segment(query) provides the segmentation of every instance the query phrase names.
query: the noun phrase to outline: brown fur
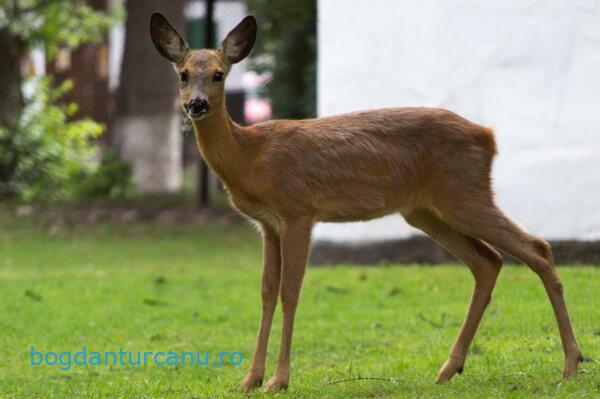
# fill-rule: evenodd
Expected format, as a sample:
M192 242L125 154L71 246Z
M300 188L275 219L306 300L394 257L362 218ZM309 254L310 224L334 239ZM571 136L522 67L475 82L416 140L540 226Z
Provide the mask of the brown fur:
M228 121L213 133L211 129L216 115L194 122L201 148L209 165L221 175L231 196L233 205L251 217L276 229L272 222L296 215L313 214L315 221L343 221L366 220L395 212L408 211L417 207L436 209L437 204L457 192L478 197L481 201L491 204L492 198L489 182L490 169L493 156L493 138L488 130L445 110L421 108L398 108L361 112L319 119L296 121L281 120L267 122L245 128ZM234 159L224 158L225 153L235 154ZM264 217L266 209L270 215Z
M279 120L243 127L232 122L225 108L223 83L212 80L216 71L228 72L232 64L247 55L257 33L254 18L247 17L228 36L217 50L190 50L185 46L182 54L169 52L169 43L179 43L162 20L153 16L153 38L161 54L166 53L178 72L185 71L189 76L189 82L183 84L180 91L183 108L196 97L208 101L209 111L193 120L199 151L211 168L217 172L225 184L233 206L258 223L262 230L265 252L262 295L263 313L255 351L249 373L241 384L246 391L261 384L264 374L266 347L278 292L283 306L283 327L279 361L274 377L268 382L266 390L286 388L289 380L291 339L294 317L308 255L311 228L315 221L349 221L366 220L398 212L412 225L422 230L467 264L473 274L475 286L467 317L448 359L439 372L438 381L446 381L463 368L468 349L490 297L503 261L495 246L506 251L528 264L542 279L554 308L565 352L564 376L575 375L580 353L574 337L549 247L546 242L527 233L503 214L494 204L490 174L496 147L493 132L446 110L430 108L396 108L367 111L310 120Z

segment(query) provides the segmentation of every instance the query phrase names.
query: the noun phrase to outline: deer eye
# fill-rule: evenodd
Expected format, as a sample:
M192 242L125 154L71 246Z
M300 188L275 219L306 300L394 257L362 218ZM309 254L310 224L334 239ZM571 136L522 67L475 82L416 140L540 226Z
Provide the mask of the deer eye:
M182 72L179 74L180 80L183 84L184 83L188 82L189 78L188 73L186 72Z
M215 82L221 82L223 79L223 72L218 71L214 73L213 80Z

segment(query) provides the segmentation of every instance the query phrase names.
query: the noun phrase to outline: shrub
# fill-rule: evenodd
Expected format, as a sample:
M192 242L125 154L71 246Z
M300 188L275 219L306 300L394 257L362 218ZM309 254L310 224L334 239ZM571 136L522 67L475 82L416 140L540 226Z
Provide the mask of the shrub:
M33 79L27 83L34 95L31 101L26 105L17 122L11 126L0 126L0 198L14 198L26 201L46 201L75 199L86 193L96 192L109 193L114 190L106 186L107 182L115 182L99 176L107 173L105 164L94 165L93 158L98 156L99 150L92 140L103 132L104 126L89 119L70 120L77 110L76 104L58 104L60 97L71 88L72 83L68 80L53 89L51 77ZM123 185L125 169L124 168L116 179ZM101 188L95 187L94 181L102 180ZM109 170L116 169L113 164Z
M119 159L114 149L108 149L104 151L101 162L90 172L82 174L81 178L81 182L78 186L77 195L80 199L125 199L133 197L135 189L131 176L131 170L130 166Z

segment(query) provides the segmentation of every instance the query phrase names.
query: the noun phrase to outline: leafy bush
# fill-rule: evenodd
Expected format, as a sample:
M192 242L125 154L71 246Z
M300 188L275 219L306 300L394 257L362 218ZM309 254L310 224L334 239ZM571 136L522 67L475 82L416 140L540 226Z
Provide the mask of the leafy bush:
M106 149L100 162L91 173L82 174L81 179L81 183L78 189L78 197L84 199L96 198L111 199L124 199L132 197L135 193L135 188L131 176L131 170L130 166L119 159L116 152L112 149Z
M125 170L119 171L120 175L111 180L101 177L107 174L106 163L94 165L93 158L98 156L99 150L92 140L103 132L103 126L87 118L73 121L69 119L78 110L75 103L64 105L57 103L61 96L71 88L71 82L67 81L53 89L51 78L39 78L28 82L34 95L30 103L26 105L17 122L11 126L0 126L0 197L21 199L25 201L40 200L45 201L74 199L90 193L107 193L127 191L124 174ZM108 188L106 184L117 181L122 187L115 190ZM109 171L116 169L109 165ZM102 182L97 185L93 182Z

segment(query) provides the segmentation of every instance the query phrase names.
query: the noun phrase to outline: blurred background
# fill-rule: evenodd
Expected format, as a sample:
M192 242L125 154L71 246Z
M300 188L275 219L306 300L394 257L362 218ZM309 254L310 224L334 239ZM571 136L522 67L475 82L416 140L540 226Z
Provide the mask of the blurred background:
M159 9L182 33L193 47L215 47L246 13L253 13L259 21L259 37L250 58L233 68L227 82L227 105L233 120L245 125L275 118L306 118L388 106L430 106L447 108L495 130L500 152L493 171L499 206L531 230L554 241L594 242L600 238L600 161L600 112L600 0L559 1L513 0L487 4L472 0L443 1L289 0L175 0L167 2L155 0L2 0L0 15L0 123L0 198L15 214L28 215L43 207L57 209L56 215L93 207L93 216L132 220L168 211L173 219L187 220L194 215L226 212L228 205L217 177L199 160L191 130L185 125L177 97L177 86L172 67L155 52L148 33L149 15ZM360 244L406 240L418 234L395 215L369 223L319 224L314 231L316 259L320 262L353 260L343 254ZM433 247L412 243L418 254L407 259L437 260ZM386 252L380 249L375 261L397 259L398 246ZM338 248L341 258L327 258Z
M236 66L228 77L226 99L230 114L235 121L244 124L259 122L275 117L298 118L315 116L316 2L277 1L179 0L167 2L155 0L3 0L0 15L0 88L3 100L0 116L2 131L0 146L0 195L3 199L27 202L56 202L103 199L120 200L149 195L175 195L200 207L218 204L222 195L216 177L201 166L192 133L185 125L178 101L178 86L171 65L159 57L149 38L149 16L158 9L180 30L193 48L215 47L246 14L253 13L261 21L259 38L251 58Z

